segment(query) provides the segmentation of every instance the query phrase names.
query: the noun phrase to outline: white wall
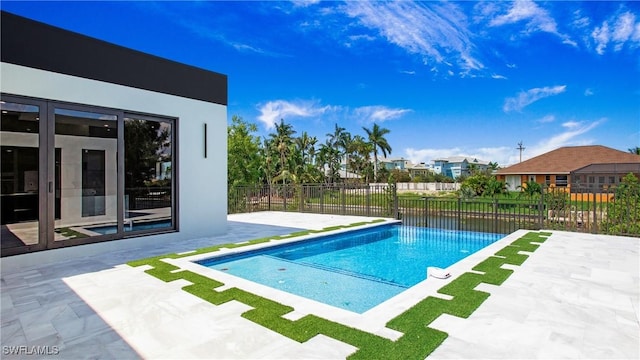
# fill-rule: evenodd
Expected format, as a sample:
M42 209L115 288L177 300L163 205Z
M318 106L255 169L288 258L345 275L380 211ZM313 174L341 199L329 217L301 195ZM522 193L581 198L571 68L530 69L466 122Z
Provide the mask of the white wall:
M0 64L0 76L1 92L8 94L17 95L125 110L178 118L177 126L178 134L179 224L181 231L170 239L203 237L226 232L227 198L227 177L226 128L227 106L170 95L45 71L4 63ZM205 122L208 130L208 157L204 159L204 144L203 135Z

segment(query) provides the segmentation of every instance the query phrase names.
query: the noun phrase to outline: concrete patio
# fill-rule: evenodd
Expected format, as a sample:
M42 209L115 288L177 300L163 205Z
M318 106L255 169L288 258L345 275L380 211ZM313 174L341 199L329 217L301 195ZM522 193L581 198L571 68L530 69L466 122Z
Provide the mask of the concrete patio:
M226 235L181 242L166 246L108 253L22 269L3 269L1 279L2 358L25 358L25 351L37 347L65 359L130 359L135 358L196 359L343 359L356 349L352 346L321 335L305 343L298 343L241 317L248 307L234 300L217 307L181 290L184 280L165 283L144 273L145 267L131 268L125 262L150 256L187 251L211 245L243 241L306 229L318 229L370 220L374 218L292 213L263 212L259 213L229 215L229 231ZM449 333L448 339L428 357L436 359L469 358L475 359L552 358L635 359L640 357L640 239L555 231L521 266L513 266L514 272L501 286L480 285L479 289L492 294L467 320L443 315L429 326ZM361 315L301 301L291 317L312 313L391 338L397 337L394 331L384 328L384 323L419 299L433 294L447 282L429 279L382 305ZM450 267L453 277L466 271L526 232L519 231ZM261 291L250 284L236 284L229 278L225 285L244 286ZM11 352L24 345L21 355ZM277 301L289 301L285 296Z

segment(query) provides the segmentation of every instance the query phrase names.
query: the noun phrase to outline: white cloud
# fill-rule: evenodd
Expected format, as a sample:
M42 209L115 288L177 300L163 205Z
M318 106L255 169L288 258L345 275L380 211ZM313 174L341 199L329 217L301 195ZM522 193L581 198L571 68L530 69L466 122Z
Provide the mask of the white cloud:
M434 159L447 157L454 156L458 156L462 150L456 147L457 148L441 149L419 149L409 148L405 149L405 153L408 159L414 163L418 163L423 162L429 164Z
M283 100L277 100L273 101L269 101L261 105L259 108L261 115L258 116L258 120L263 123L266 129L269 130L274 128L276 123L281 119L296 118L300 117L305 118L318 116L333 108L330 106L320 106L316 101L303 101L291 102Z
M367 122L382 122L400 117L406 113L411 112L411 109L398 109L390 108L383 106L366 106L362 107L359 107L354 110L353 115L362 121Z
M561 147L568 146L588 145L593 143L593 140L580 138L580 136L585 134L592 130L607 120L605 119L601 119L596 121L590 122L580 121L582 122L573 121L569 121L562 124L564 131L541 140L537 143L527 148L526 155L523 152L523 160L534 157Z
M495 162L504 167L518 163L520 159L520 154L515 143L511 146L482 147L471 149L460 148L460 147L436 149L422 149L408 148L404 150L407 158L414 163L424 162L428 164L433 160L439 158L455 156L464 156L476 158L481 160ZM522 161L531 158L561 147L568 146L589 145L594 143L594 140L582 137L606 121L606 119L599 120L590 122L586 121L569 121L562 123L560 132L555 133L546 138L540 140L534 144L528 144L525 138L524 145L525 149L522 154Z
M556 35L561 38L563 43L576 46L575 42L571 40L568 36L559 32L556 22L546 9L541 8L538 4L531 0L520 0L512 2L507 2L511 6L505 14L494 16L489 22L489 26L495 27L518 23L525 23L525 28L522 32L527 35L538 32L545 32ZM495 12L496 8L493 7L489 10Z
M493 74L490 76L494 79L507 79L507 77L502 75L497 74Z
M591 37L596 46L595 49L598 54L603 55L610 44L612 45L614 51L619 51L623 49L625 45L634 48L640 46L640 21L636 21L636 15L628 11L621 13L613 16L606 20L599 26L594 29L591 33Z
M296 7L307 7L320 3L320 0L291 0L292 4Z
M547 123L554 122L555 120L555 116L553 115L547 115L537 120L537 122L542 123Z
M297 100L293 101L281 100L272 100L258 105L258 109L260 114L257 118L264 126L268 130L272 130L281 119L287 120L303 118L312 119L328 118L337 116L344 119L349 119L358 121L362 123L381 122L399 118L412 110L408 109L392 108L380 105L359 107L354 109L345 106L333 105L322 105L319 101L313 100Z
M482 69L484 65L474 56L475 46L471 40L472 32L467 29L466 16L455 4L447 3L417 3L405 1L391 2L384 2L348 1L343 8L347 16L358 19L363 26L376 31L389 42L412 54L419 54L425 64L445 64L449 61L456 64L465 72Z
M515 97L507 98L502 109L506 112L517 111L521 111L525 107L541 99L551 96L557 95L564 92L566 89L566 85L560 85L552 87L534 88L529 90L525 92L521 92Z
M581 123L580 122L572 121L567 121L562 124L562 127L564 127L568 129L574 129L580 127Z
M590 88L586 88L584 92L584 96L590 96L594 95L594 91Z

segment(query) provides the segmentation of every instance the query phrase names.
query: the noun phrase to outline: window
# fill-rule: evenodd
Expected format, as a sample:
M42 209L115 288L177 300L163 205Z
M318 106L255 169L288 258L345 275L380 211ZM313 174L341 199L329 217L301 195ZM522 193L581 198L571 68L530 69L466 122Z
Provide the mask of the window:
M174 202L173 169L173 122L169 121L131 115L124 118L124 133L125 201L125 223L124 232L151 229L168 229L175 228L173 217Z
M562 176L558 175L555 178L556 182L556 186L561 187L566 187L568 183L566 174Z

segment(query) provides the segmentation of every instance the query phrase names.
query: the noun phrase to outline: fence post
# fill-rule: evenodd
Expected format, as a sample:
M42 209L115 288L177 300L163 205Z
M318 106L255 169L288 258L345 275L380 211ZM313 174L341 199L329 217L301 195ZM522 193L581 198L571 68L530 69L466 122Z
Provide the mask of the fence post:
M499 214L498 209L498 202L497 198L494 198L493 201L494 214L493 223L493 232L496 233L498 232L498 218Z
M366 208L366 216L371 216L371 201L370 197L371 195L370 186L371 185L367 184L366 191L366 200L365 204Z
M342 215L346 215L347 213L347 201L346 196L347 198L347 193L345 187L345 183L341 183L340 186L340 207L342 210Z
M545 186L541 186L540 197L538 203L538 230L543 229L544 227L544 211L545 213L544 200Z
M428 197L425 196L424 199L424 221L425 227L428 227Z
M461 210L462 200L460 196L458 196L457 201L456 218L457 216L457 230L460 231L461 229Z
M400 220L400 216L399 209L398 201L397 188L395 184L391 184L392 188L393 200L393 210L395 215L395 219Z
M593 234L597 234L597 200L595 187L594 186L593 193L594 200L593 207L593 225L591 229ZM589 220L590 210L587 215L587 221ZM583 223L584 221L584 213L583 215ZM599 192L602 194L603 192L604 191ZM602 195L601 197L601 202L602 200Z

